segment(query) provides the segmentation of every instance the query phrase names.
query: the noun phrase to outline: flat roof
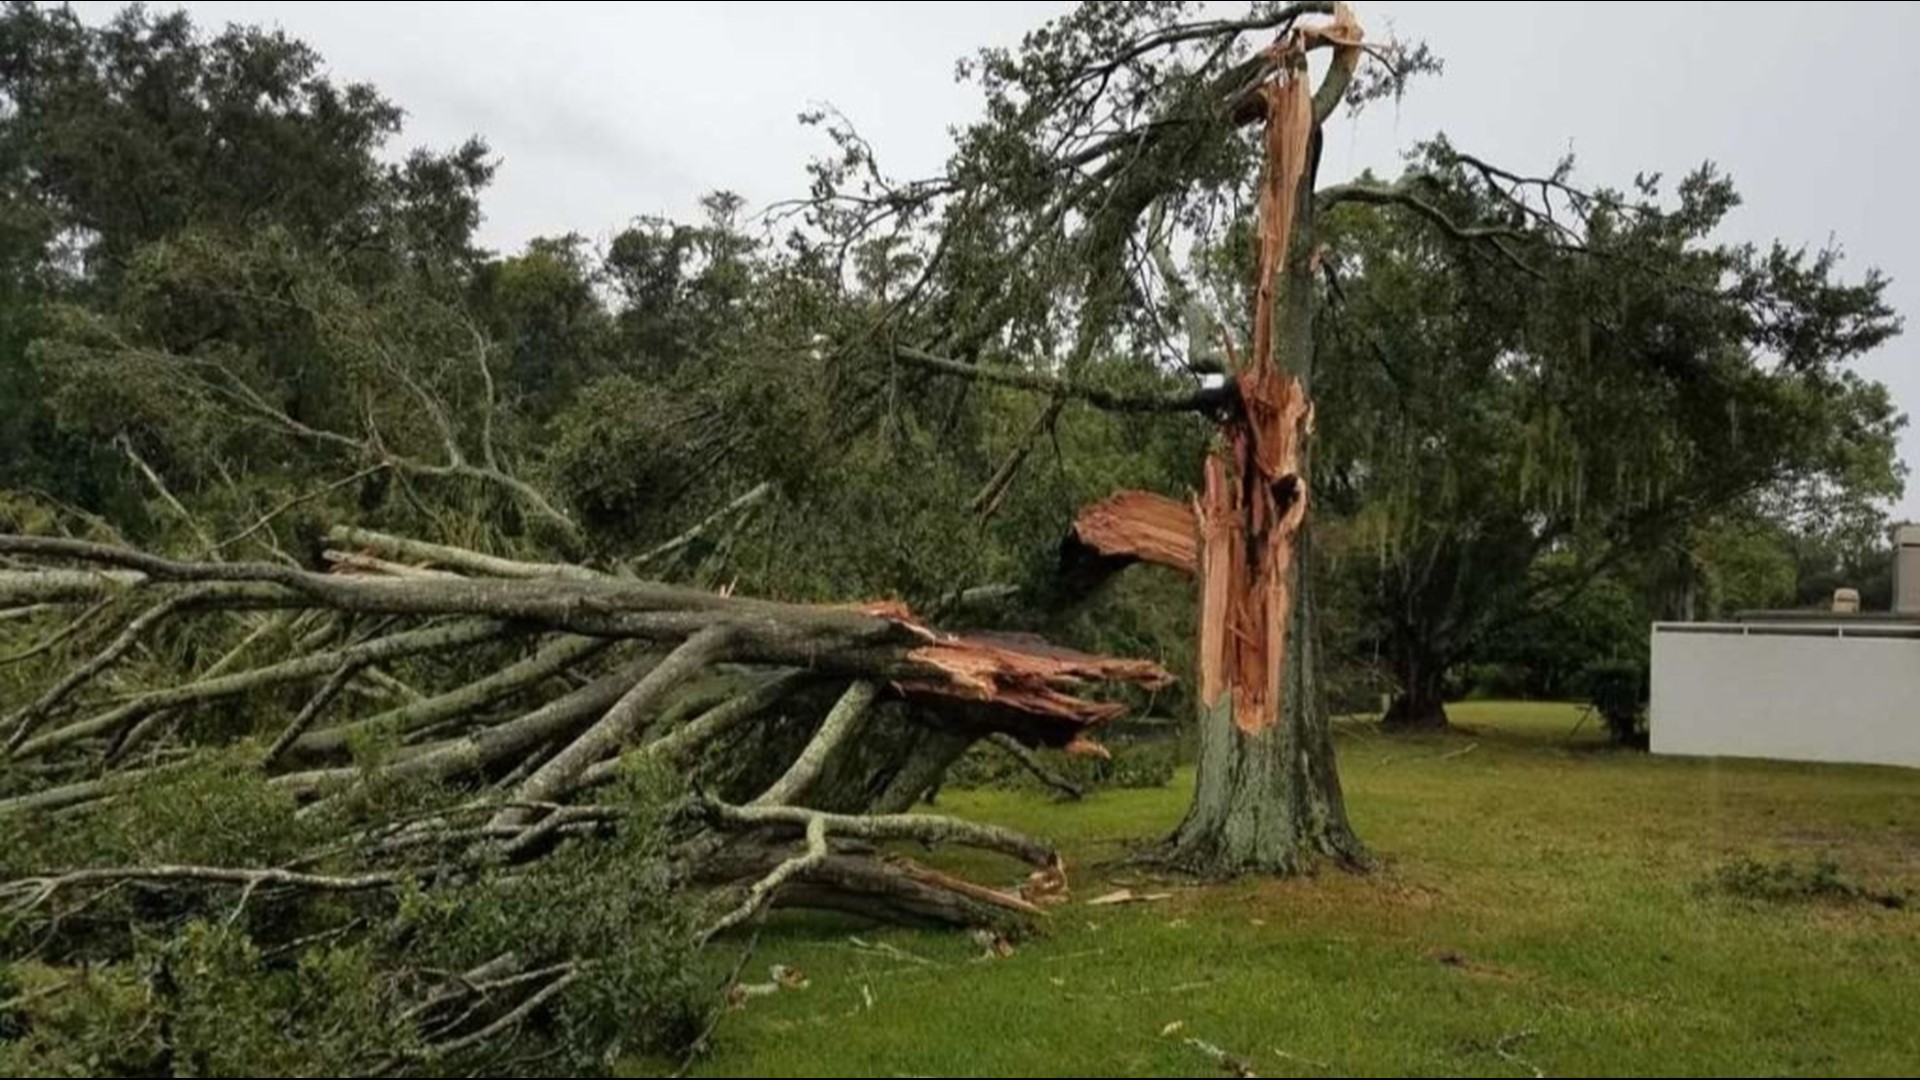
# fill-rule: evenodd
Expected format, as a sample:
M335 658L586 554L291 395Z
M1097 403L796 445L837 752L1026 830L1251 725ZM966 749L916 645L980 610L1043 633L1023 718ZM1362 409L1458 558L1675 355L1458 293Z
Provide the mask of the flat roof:
M1808 622L1846 624L1872 623L1920 625L1920 613L1899 613L1887 611L1853 612L1836 612L1818 609L1795 609L1791 610L1766 610L1737 612L1730 621L1734 623L1793 623Z
M1656 634L1685 635L1713 635L1747 637L1808 637L1854 639L1895 639L1920 641L1920 619L1843 619L1803 619L1777 622L1655 623L1653 629Z

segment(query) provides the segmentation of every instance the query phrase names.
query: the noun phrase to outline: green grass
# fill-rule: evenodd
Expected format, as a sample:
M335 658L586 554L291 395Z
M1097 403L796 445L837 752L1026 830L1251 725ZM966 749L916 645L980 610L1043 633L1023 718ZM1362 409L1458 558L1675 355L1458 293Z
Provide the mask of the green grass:
M1243 1057L1259 1076L1724 1076L1910 1076L1920 1069L1920 912L1856 903L1767 903L1711 891L1718 869L1737 859L1831 861L1873 890L1920 890L1920 771L1661 759L1598 749L1593 724L1570 742L1578 714L1568 707L1472 703L1454 712L1460 735L1392 741L1354 727L1341 738L1342 770L1355 823L1382 862L1376 874L1182 889L1168 902L1122 908L1084 906L1117 881L1143 883L1119 864L1130 843L1166 834L1182 813L1190 775L1168 790L1102 793L1077 806L988 791L944 796L945 811L1020 827L1058 840L1075 870L1075 902L1055 910L1042 937L995 961L962 935L870 931L818 918L779 917L761 938L753 978L777 962L805 970L810 988L756 999L724 1019L701 1076L1220 1076L1224 1071L1190 1037ZM920 964L855 948L854 934L925 958ZM1008 877L1018 870L969 858L963 868Z

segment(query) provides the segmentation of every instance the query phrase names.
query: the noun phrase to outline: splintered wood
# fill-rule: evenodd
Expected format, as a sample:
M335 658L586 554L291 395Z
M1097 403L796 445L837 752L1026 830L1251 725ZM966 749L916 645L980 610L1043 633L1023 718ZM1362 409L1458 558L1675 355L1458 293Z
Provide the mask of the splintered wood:
M1078 540L1101 555L1133 559L1163 565L1189 573L1197 573L1199 562L1194 509L1166 496L1141 491L1123 491L1082 509L1075 519L1075 534Z
M1305 59L1307 50L1328 45L1335 50L1334 63L1350 73L1360 59L1362 31L1346 4L1336 4L1331 21L1287 33L1267 52L1275 73L1259 90L1260 113L1264 121L1265 166L1260 186L1251 339L1243 357L1230 347L1239 409L1223 422L1219 440L1205 461L1202 492L1191 509L1148 493L1122 492L1083 510L1075 522L1075 540L1102 555L1149 561L1197 573L1200 579L1200 637L1197 660L1200 702L1210 713L1229 703L1238 729L1251 734L1274 727L1282 714L1300 532L1310 504L1304 458L1314 413L1306 388L1276 357L1284 313L1279 294L1295 250L1296 214L1306 197L1316 117Z
M907 653L916 671L894 682L901 694L952 698L1008 708L1051 723L1035 723L1027 733L1076 753L1104 756L1105 751L1090 739L1092 730L1126 713L1125 703L1092 701L1073 693L1090 683L1129 685L1152 691L1171 685L1172 675L1152 661L1099 656L1059 647L1035 635L978 633L961 635L941 632L926 625L902 604L879 602L861 606L861 612L891 621L923 638L926 643Z
M1206 482L1197 516L1201 527L1202 589L1200 676L1202 701L1211 709L1230 690L1235 723L1243 732L1256 733L1277 725L1281 714L1299 532L1309 503L1302 459L1313 411L1302 382L1279 365L1274 356L1279 316L1276 288L1292 251L1294 220L1308 166L1314 121L1301 38L1291 37L1280 44L1280 70L1262 89L1266 104L1266 164L1261 186L1252 345L1244 367L1235 376L1243 409L1207 462ZM1335 27L1351 14L1337 12Z

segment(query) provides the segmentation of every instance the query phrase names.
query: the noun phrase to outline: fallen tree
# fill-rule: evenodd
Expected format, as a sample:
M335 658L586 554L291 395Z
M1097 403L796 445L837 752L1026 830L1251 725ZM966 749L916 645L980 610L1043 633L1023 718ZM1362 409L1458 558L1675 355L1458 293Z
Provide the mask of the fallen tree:
M802 606L637 580L569 564L535 564L344 527L330 533L324 572L276 564L181 561L118 546L47 536L0 535L0 606L61 640L45 686L1 716L0 821L29 835L133 806L199 760L226 761L323 837L321 844L229 864L157 861L26 867L7 859L0 897L16 924L54 935L70 960L92 946L72 937L101 899L129 891L180 909L271 907L307 934L333 904L336 932L417 892L457 891L491 875L526 875L573 839L608 838L631 826L620 794L635 776L669 775L673 796L655 869L702 913L681 934L694 948L779 906L812 906L892 921L1022 931L1068 888L1064 864L1050 844L1001 829L907 811L962 751L983 737L1098 755L1097 732L1128 704L1084 695L1091 688L1157 690L1171 679L1157 664L1083 654L1030 636L943 632L896 603ZM410 979L425 1060L443 1062L507 1035L577 980L593 978L578 956L484 957L485 978ZM1022 870L997 883L967 882L900 854L899 845L969 847L1011 858ZM239 644L195 650L166 677L157 663L179 639ZM474 981L504 982L480 1007L462 988Z

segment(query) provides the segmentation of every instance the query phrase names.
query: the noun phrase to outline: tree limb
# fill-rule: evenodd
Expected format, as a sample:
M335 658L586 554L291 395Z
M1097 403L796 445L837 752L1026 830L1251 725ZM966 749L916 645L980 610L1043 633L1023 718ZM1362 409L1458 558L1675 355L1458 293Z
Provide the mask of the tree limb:
M298 757L324 757L344 752L357 736L387 733L404 740L407 736L476 711L559 674L604 652L612 644L604 639L567 636L547 644L534 654L489 676L434 697L416 701L370 718L301 736L289 749Z
M1031 749L1007 733L996 733L989 740L992 744L1006 753L1044 784L1075 802L1085 798L1085 789L1050 767Z
M703 946L721 933L745 923L769 904L786 883L823 862L830 853L827 837L827 818L823 815L814 815L804 824L806 845L802 852L786 860L750 888L746 897L737 907L723 915L698 935L697 941Z
M327 539L333 544L423 566L443 568L465 574L504 579L560 579L586 581L610 581L611 576L578 565L559 563L536 563L507 559L461 548L415 540L348 526L338 526L328 530Z
M322 687L314 694L267 751L261 763L270 769L319 718L333 701L364 666L364 662L344 661Z
M146 693L98 716L14 745L9 753L16 759L37 757L88 738L112 733L156 711L232 697L260 689L321 677L351 663L372 663L464 647L507 636L511 631L506 625L488 620L476 620L445 626L408 631L334 651L298 658L254 670Z
M776 489L772 482L763 482L732 501L683 533L628 561L624 567L631 572L677 551L698 539L724 520L764 502Z
M1051 376L1009 368L970 364L946 358L913 347L895 346L893 353L895 360L945 375L1046 394L1059 399L1079 401L1107 411L1134 413L1215 413L1228 406L1234 398L1228 387L1208 388L1182 395L1132 394L1072 384Z
M697 810L716 826L736 832L771 826L802 828L819 823L833 835L877 842L909 840L931 845L950 844L1003 854L1045 871L1059 868L1060 854L1052 846L1002 827L935 815L912 814L842 815L789 806L734 806L706 799Z
M846 690L828 714L818 730L784 775L754 801L753 806L777 806L791 804L803 797L835 753L855 736L878 692L874 683L855 680Z
M649 760L677 766L688 764L697 751L769 708L815 678L808 672L792 671L767 679L752 689L716 706L672 732L621 758L598 762L582 776L581 787L598 786L612 781L631 759Z
M516 793L515 800L523 803L556 801L573 791L588 767L613 755L636 736L666 695L708 666L725 658L733 637L725 628L707 629L687 639L656 666L616 703L601 721L585 732L530 777ZM514 824L523 819L518 811L496 818L495 824Z
M408 879L408 875L373 873L349 876L316 875L277 869L255 869L181 865L146 866L86 869L13 881L0 886L0 890L28 894L15 905L23 910L37 906L62 890L88 885L130 883L198 883L239 885L251 890L263 886L279 886L326 892L360 892L393 887Z
M1537 280L1544 280L1546 275L1526 262L1509 245L1508 241L1525 241L1529 237L1522 231L1506 226L1464 226L1456 222L1443 210L1411 190L1404 182L1390 186L1354 182L1323 189L1315 197L1322 211L1344 203L1383 206L1397 206L1411 210L1448 235L1463 242L1485 242L1521 272Z

